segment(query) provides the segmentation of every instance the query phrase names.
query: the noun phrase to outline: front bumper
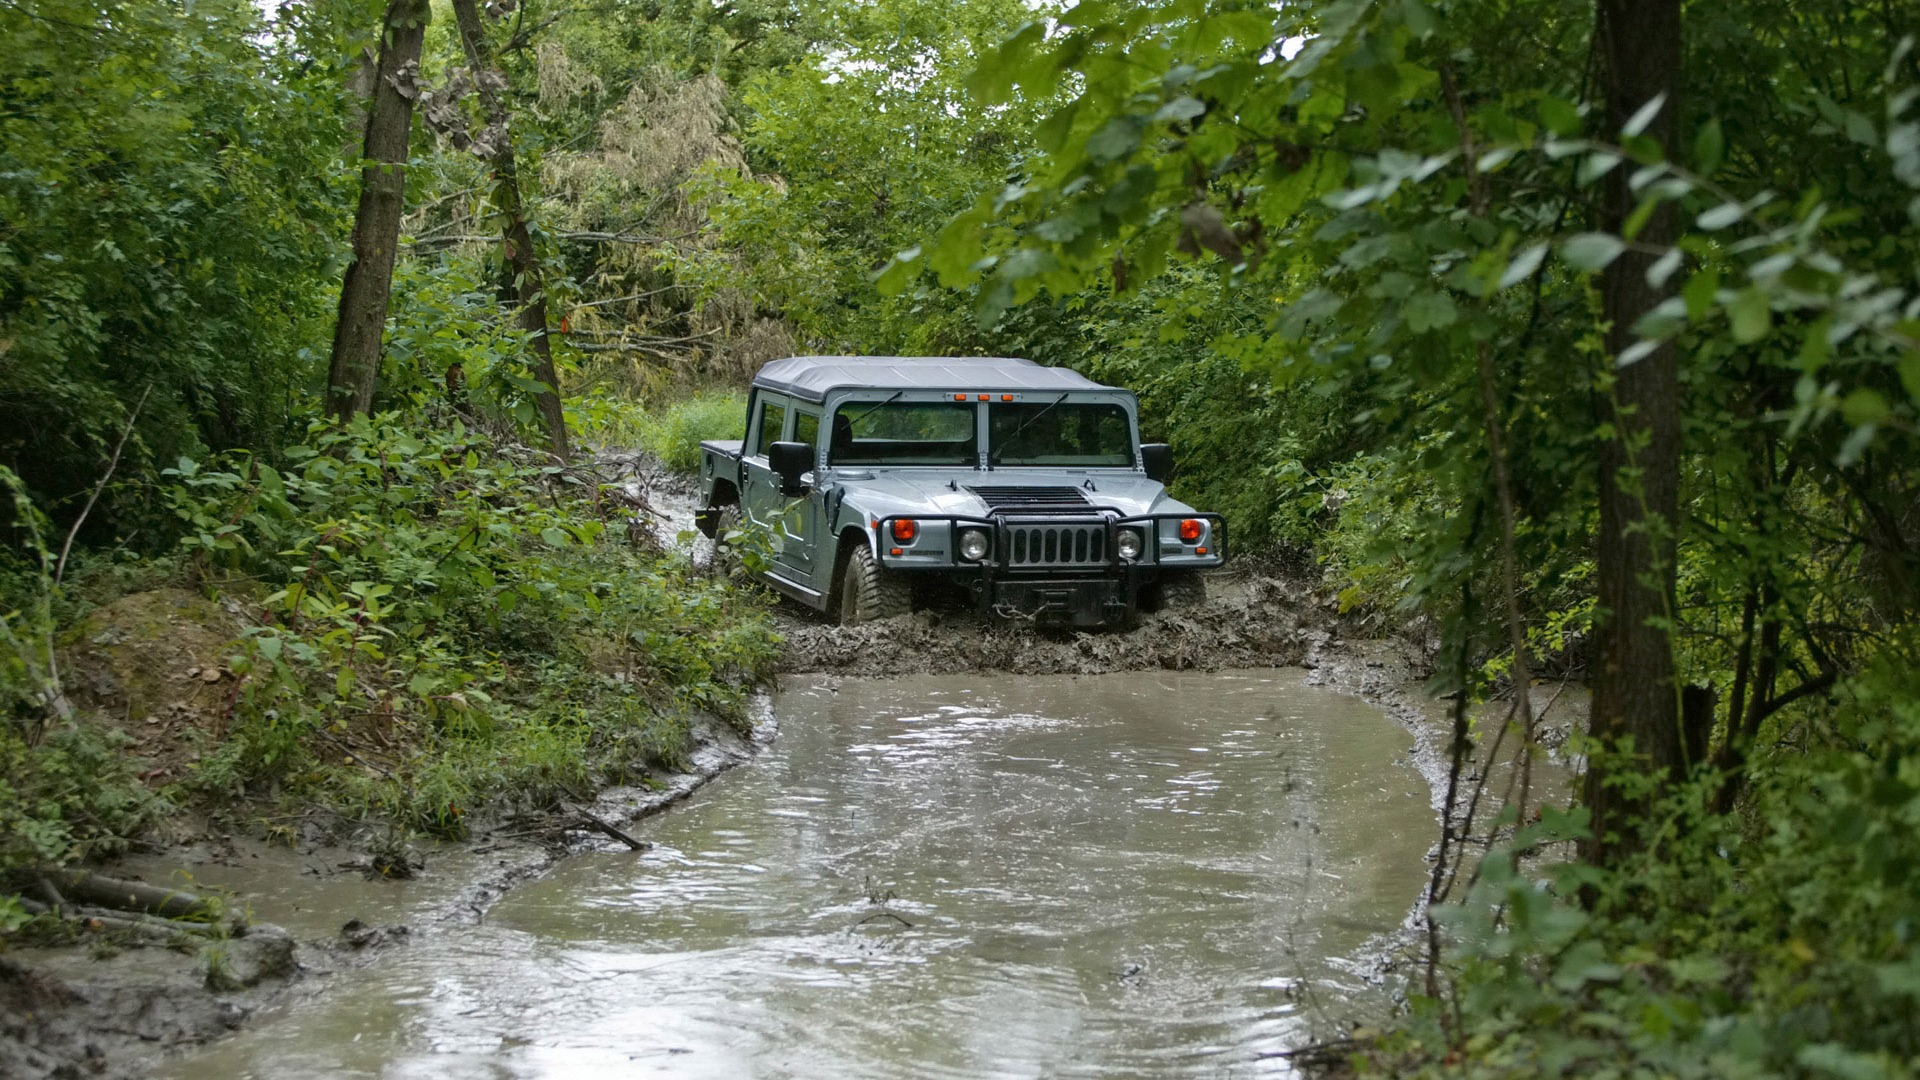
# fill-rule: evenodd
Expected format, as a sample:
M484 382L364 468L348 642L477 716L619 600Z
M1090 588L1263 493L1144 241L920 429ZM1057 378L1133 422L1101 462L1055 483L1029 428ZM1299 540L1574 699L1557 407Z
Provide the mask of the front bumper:
M988 518L948 515L895 515L873 521L880 563L889 570L943 575L968 589L980 610L1008 617L1031 618L1041 623L1095 626L1124 620L1134 608L1140 588L1166 573L1219 567L1225 560L1226 523L1218 514L1188 512L1126 516L1111 511L1095 516L1010 515ZM968 560L959 555L959 535L973 527L987 532L990 547L984 560ZM1120 558L1118 538L1122 529L1134 529L1143 539L1138 557ZM918 523L918 535L909 543L892 541L892 522L905 518ZM1179 539L1179 522L1194 518L1206 523L1200 540L1189 543Z

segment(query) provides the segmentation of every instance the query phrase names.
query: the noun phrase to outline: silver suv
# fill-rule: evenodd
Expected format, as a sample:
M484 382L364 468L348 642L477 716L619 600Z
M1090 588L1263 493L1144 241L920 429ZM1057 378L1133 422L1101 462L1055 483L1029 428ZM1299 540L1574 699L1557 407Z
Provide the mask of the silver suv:
M771 587L848 625L903 614L941 585L962 590L984 612L1077 626L1127 623L1136 610L1194 602L1204 594L1199 572L1224 563L1224 520L1171 499L1162 484L1173 464L1167 445L1139 443L1136 397L1068 370L1007 358L797 357L770 362L755 377L749 397L746 440L702 443L700 530L723 541L743 518L771 538L771 562L758 575Z

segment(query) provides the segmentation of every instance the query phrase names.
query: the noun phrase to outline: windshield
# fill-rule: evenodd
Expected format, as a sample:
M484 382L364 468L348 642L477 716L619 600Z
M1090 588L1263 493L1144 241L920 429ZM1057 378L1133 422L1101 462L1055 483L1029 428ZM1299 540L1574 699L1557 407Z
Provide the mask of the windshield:
M1132 467L1134 460L1131 429L1125 408L1113 403L1068 402L1056 399L1015 403L995 403L989 407L990 462L995 465L1020 466L1089 466Z
M834 465L857 464L974 466L978 460L974 405L963 403L889 402L877 403L854 402L842 406L833 416L828 462Z

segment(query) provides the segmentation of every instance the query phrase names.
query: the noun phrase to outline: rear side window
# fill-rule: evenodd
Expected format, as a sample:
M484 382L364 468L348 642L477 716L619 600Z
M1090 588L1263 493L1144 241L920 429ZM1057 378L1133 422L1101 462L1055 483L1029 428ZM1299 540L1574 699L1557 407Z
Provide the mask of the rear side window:
M817 446L820 417L818 413L796 409L793 440L807 445L810 449Z
M756 455L766 456L772 443L780 440L784 425L786 410L783 403L770 400L763 400L759 420L758 432L753 451Z

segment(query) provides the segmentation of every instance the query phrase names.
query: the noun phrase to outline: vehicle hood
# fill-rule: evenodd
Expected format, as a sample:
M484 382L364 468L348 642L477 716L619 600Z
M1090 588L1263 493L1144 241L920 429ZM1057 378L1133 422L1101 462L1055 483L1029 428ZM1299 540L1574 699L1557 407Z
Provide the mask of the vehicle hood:
M993 516L994 507L974 489L1075 488L1089 503L1084 512L1090 515L1105 507L1127 517L1150 513L1188 513L1191 508L1167 495L1163 485L1141 473L1121 470L1055 470L1029 469L982 471L895 469L836 473L832 481L844 490L846 503L876 517L899 514L947 515L982 518Z

